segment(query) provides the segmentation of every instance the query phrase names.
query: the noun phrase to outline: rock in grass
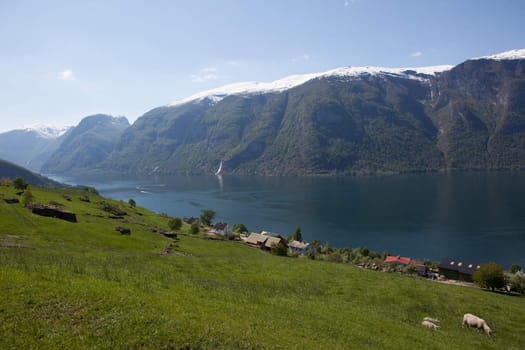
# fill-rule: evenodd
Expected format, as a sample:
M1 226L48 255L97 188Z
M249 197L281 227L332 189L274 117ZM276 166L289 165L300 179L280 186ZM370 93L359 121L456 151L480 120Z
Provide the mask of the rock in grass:
M121 233L123 235L130 235L131 233L131 229L120 226L116 226L115 228L114 226L114 230Z

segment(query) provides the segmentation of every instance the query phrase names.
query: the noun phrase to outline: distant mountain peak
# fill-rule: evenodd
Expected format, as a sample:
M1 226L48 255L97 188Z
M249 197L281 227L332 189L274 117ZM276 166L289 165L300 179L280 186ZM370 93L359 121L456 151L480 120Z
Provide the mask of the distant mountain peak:
M525 48L521 49L515 49L503 52L496 54L474 58L472 60L486 59L493 60L516 60L525 59Z
M72 126L56 126L42 125L36 124L38 125L32 125L24 127L23 130L27 132L34 132L42 138L51 139L55 139L65 134Z

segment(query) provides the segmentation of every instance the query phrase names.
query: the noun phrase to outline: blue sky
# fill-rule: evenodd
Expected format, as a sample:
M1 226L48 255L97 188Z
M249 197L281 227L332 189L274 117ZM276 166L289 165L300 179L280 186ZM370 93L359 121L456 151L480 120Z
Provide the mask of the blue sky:
M292 0L140 1L44 1L0 0L0 132L33 124L74 125L87 115L101 113L126 116L131 122L152 108L183 98L200 91L239 81L272 81L288 75L324 71L338 67L371 65L389 67L412 67L460 63L469 58L525 47L525 0L478 1L372 0L326 0L296 1Z

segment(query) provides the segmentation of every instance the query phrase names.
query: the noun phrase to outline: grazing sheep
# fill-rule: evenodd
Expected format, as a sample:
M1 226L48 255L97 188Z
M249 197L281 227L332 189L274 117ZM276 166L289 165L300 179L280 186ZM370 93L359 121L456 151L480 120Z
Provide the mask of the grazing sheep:
M491 329L484 320L474 315L468 313L463 316L463 321L462 326L474 327L479 329L483 329L483 330L487 335L491 335L492 331Z
M441 322L437 319L435 319L430 317L426 317L425 316L424 321L428 321L432 323L437 324Z
M429 321L425 320L421 323L424 327L436 330L440 327L439 326Z

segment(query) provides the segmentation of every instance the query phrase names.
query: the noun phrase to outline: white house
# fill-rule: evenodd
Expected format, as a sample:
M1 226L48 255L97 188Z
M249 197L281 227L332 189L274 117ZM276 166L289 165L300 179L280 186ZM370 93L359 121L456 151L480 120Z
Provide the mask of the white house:
M294 240L288 243L288 245L289 251L294 254L305 255L313 251L313 247L310 243L306 242L302 242Z

